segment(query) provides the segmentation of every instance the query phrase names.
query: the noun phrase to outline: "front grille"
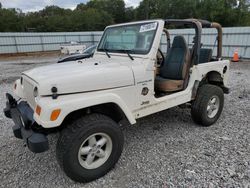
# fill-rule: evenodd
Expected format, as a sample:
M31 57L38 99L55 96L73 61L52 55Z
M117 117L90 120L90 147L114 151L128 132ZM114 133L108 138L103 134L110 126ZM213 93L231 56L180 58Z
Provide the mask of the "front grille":
M23 88L24 94L26 98L28 103L34 111L34 109L36 104L35 99L33 95L33 91L35 86L34 86L25 78L23 78Z

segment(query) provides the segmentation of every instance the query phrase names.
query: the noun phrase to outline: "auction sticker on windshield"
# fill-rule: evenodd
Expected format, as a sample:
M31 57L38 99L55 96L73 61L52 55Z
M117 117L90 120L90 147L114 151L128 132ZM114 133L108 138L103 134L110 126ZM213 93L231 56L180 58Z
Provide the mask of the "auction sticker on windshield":
M154 23L150 23L150 24L143 25L140 27L140 31L138 32L145 32L155 30L157 26L157 24L155 21Z

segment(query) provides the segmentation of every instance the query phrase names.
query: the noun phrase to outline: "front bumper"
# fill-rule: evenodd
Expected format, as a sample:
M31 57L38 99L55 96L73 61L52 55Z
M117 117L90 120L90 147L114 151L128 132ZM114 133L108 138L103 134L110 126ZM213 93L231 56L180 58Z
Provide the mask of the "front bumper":
M4 113L7 118L11 118L14 122L15 125L12 127L13 131L14 134L16 138L23 139L26 143L28 147L32 152L36 153L40 153L48 150L49 148L48 140L46 135L42 133L36 131L32 129L32 126L36 123L33 118L33 114L34 112L28 104L27 102L22 101L18 103L11 95L7 93L6 96L7 99L6 106L4 109Z

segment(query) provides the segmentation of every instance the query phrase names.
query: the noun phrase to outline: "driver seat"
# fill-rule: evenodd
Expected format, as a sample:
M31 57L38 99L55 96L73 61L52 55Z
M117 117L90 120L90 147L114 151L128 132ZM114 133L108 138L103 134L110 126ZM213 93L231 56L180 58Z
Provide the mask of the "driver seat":
M156 77L155 82L156 90L166 92L173 92L183 90L187 86L189 67L190 69L190 52L187 44L184 37L182 36L176 36L173 41L172 47L170 49L169 53L168 53L165 61L161 67L159 76Z

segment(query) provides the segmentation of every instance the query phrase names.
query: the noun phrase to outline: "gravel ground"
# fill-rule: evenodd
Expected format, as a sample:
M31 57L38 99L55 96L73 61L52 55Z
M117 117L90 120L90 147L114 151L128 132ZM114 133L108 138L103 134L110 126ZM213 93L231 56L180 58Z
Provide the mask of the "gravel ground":
M126 127L124 131L125 139L124 151L117 165L110 173L96 181L86 184L76 183L66 177L56 161L55 152L55 146L58 135L54 134L49 136L50 144L51 149L47 152L36 154L31 153L27 148L23 147L24 143L14 137L11 129L12 121L5 118L2 111L0 111L0 187L250 187L250 62L232 63L230 81L231 93L225 96L225 106L221 117L215 125L206 128L195 125L191 119L189 109L173 108L145 118L138 121L137 125ZM56 60L56 56L51 57L15 58L0 60L0 109L4 108L5 102L4 92L11 92L12 88L13 82L19 76L22 71L43 64L51 63Z

